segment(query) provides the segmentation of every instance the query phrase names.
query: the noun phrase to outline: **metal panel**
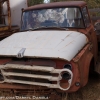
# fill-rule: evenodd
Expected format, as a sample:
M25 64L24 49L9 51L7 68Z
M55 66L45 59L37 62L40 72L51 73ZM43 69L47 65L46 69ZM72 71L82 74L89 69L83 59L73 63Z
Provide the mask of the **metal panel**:
M87 37L83 34L78 32L72 31L29 31L25 32L21 32L14 34L11 36L7 38L0 42L0 56L13 56L17 57L18 52L23 48L27 48L26 49L24 53L24 57L29 57L36 58L34 57L45 58L57 58L64 59L70 61L74 58L77 53L86 45L88 41Z
M42 66L34 66L36 65L32 66L15 64L8 64L4 65L0 65L0 67L1 73L4 79L3 81L0 81L0 83L5 83L3 82L12 83L18 83L32 85L45 86L49 88L58 88L64 91L68 90L70 87L72 83L73 75L72 71L68 69L55 69L54 67ZM24 73L13 72L12 73L13 69L20 69L18 70L24 69L25 71L28 70L33 71L37 71L38 73L38 71L51 73L55 73L59 74L55 76L53 75L49 76L44 74L45 75L40 75L40 72L39 75L35 75L31 73L28 74L24 72ZM64 88L59 85L61 84L60 80L62 80L62 73L66 73L65 72L69 74L70 75L70 79L68 79L68 87ZM56 81L56 83L52 83L52 84L47 82L41 81L43 82L37 82L36 80L34 81L30 80L30 81L20 79L19 81L19 78L19 77L23 77L28 78L26 77L30 78L41 79L45 79L51 81ZM17 75L18 79L14 79L14 78L15 75L16 77ZM13 77L11 77L10 76L14 76ZM11 78L9 80L9 77ZM10 72L9 70L10 68Z
M6 76L17 76L22 77L22 76L30 78L37 78L42 79L46 79L50 81L56 81L60 79L57 77L48 76L44 75L39 75L31 74L33 75L29 74L25 74L17 73L9 72L7 73L3 71L3 75Z
M11 11L11 19L12 25L18 25L20 27L21 20L21 16L22 8L27 8L27 0L9 0ZM5 14L6 12L7 14L7 9L6 5L7 7L6 2L3 6ZM6 16L6 22L7 24L7 20L8 20Z

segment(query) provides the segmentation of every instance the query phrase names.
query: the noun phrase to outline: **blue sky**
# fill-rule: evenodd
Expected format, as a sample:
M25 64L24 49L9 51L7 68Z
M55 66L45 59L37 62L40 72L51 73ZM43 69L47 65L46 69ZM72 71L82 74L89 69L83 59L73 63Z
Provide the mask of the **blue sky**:
M48 3L50 1L48 0L44 0L45 3Z

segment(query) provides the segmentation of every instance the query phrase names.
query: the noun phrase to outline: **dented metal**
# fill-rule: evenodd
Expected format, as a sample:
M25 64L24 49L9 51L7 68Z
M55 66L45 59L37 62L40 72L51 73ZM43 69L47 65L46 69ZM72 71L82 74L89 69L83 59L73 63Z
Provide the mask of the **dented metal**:
M40 86L44 91L44 88L58 91L58 89L63 90L59 92L61 92L66 91L67 93L76 91L80 88L84 86L85 86L88 81L89 70L91 65L96 65L97 59L97 44L96 35L94 31L93 26L90 20L87 23L84 17L88 17L89 16L88 11L82 11L84 10L88 10L85 2L77 1L73 2L52 3L48 4L37 5L33 7L29 7L28 9L23 10L23 12L25 11L29 11L33 9L43 9L54 8L65 7L69 6L73 8L73 6L80 8L81 13L83 17L79 16L79 20L84 23L85 27L83 28L78 27L68 28L67 26L66 30L57 26L59 28L50 28L50 29L46 27L46 29L42 28L42 27L38 30L20 32L13 35L0 42L0 71L1 69L0 78L0 88L21 89L29 89L33 90L40 89ZM11 21L14 23L20 23L19 19L17 19L16 14L20 13L18 11L15 15L16 9L13 9L14 11L15 20ZM18 2L21 2L21 0L16 0L18 1L11 0L11 4L14 6L18 6ZM71 70L67 69L64 69L64 66L70 64L71 64ZM64 77L64 73L66 73L70 76L68 78ZM74 15L78 16L78 13L75 9L76 14ZM4 57L11 58L8 60L3 58L6 58ZM78 25L76 17L75 17L75 20ZM49 59L52 61L47 61ZM28 71L30 73L25 73ZM97 69L98 71L99 65ZM26 5L25 2L24 5ZM86 9L83 8L86 7ZM22 59L17 59L20 58Z
M32 74L33 75L26 74L16 73L10 72L6 73L5 71L2 71L2 74L5 76L20 76L18 77L22 76L30 78L37 78L42 79L46 79L50 81L57 81L61 79L60 77L55 77L42 75L38 75Z
M87 38L85 35L79 32L73 31L28 31L26 32L21 32L14 34L11 36L0 42L0 56L7 56L12 57L10 56L16 57L21 49L24 48L26 48L25 53L24 51L23 57L40 58L55 58L64 59L70 61L74 58L77 53L88 43ZM74 53L73 51L74 49Z
M4 79L5 80L0 82L2 83L6 82L7 83L16 83L25 84L32 85L45 86L49 88L57 88L62 90L65 91L69 89L71 85L73 77L73 74L71 70L67 69L55 69L54 67L42 66L37 66L33 65L35 66L21 65L11 64L8 64L4 65L0 65L1 74L3 75ZM14 72L9 72L7 71L6 73L5 69L22 69L27 70L38 71L52 73L56 73L59 75L57 76L53 76L43 75L39 75L29 74ZM53 84L48 83L38 82L29 81L23 80L25 81L21 80L13 79L14 78L9 79L8 76L12 76L25 77L31 78L42 79L46 79L50 81L55 81L58 83L51 83ZM71 77L68 81L68 85L69 84L67 88L64 88L60 86L60 80L62 80L62 73L64 72L69 73Z

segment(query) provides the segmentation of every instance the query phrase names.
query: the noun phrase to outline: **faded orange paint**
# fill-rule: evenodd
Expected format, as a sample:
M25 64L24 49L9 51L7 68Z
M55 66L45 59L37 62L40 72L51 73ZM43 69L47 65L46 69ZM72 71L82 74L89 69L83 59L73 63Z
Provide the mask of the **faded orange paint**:
M72 28L71 30L71 28L68 30L75 31L81 32L81 33L86 35L88 39L85 40L88 42L88 43L83 47L81 51L79 51L75 57L69 62L69 61L58 59L54 59L54 58L47 60L48 59L43 59L33 58L35 59L30 58L26 59L24 58L20 60L16 59L14 60L12 59L13 57L6 59L5 59L1 57L0 60L0 64L11 63L9 64L14 64L31 65L38 65L51 66L55 68L56 69L63 69L64 65L67 64L71 64L72 68L73 77L71 86L69 90L65 91L66 93L78 91L77 90L80 88L86 85L88 81L88 78L91 65L90 67L90 65L93 58L94 60L94 62L93 63L95 68L98 57L97 53L98 55L97 39L96 34L93 26L91 22L89 26L82 29L78 29ZM37 6L30 7L22 11L26 11L34 9L53 8L51 7L63 7L67 6L74 7L72 6L79 7L80 9L85 6L86 6L86 3L82 1L78 2L73 2L74 1L70 2L54 3L47 4L35 5ZM17 84L18 85L12 84L5 84L5 83L0 85L0 88L19 89L29 89L30 87L31 91L33 89L35 90L39 88L40 90L40 88L46 90L44 89L48 89L48 88L40 86L23 85ZM66 85L66 80L62 79L61 82L61 86L63 87L67 87L68 85L67 83ZM64 91L57 89L56 89L58 92L63 93ZM42 31L44 30L42 29L41 29ZM55 76L57 76L56 73ZM53 83L55 83L54 81ZM74 50L73 51L74 53Z

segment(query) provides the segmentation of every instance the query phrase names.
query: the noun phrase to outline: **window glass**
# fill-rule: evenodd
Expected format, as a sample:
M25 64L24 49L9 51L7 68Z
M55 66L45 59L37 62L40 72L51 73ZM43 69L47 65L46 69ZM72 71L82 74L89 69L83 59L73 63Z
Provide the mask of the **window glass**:
M22 22L23 23L22 26L22 30L24 30L32 28L32 29L40 27L60 27L75 28L82 28L84 27L82 18L81 13L79 9L80 8L73 7L75 8L68 7L70 8L66 7L68 8L57 8L47 9L33 10L27 11L23 13Z
M88 13L86 8L85 6L82 10L82 12L84 20L85 25L87 28L90 24L90 21Z

